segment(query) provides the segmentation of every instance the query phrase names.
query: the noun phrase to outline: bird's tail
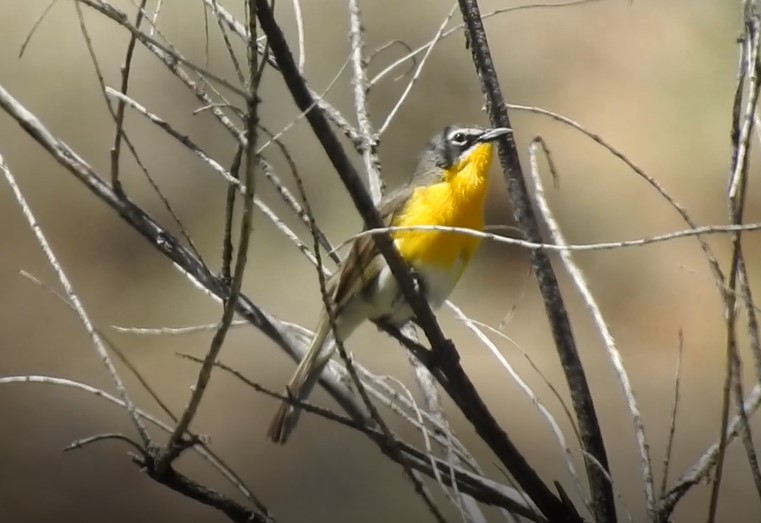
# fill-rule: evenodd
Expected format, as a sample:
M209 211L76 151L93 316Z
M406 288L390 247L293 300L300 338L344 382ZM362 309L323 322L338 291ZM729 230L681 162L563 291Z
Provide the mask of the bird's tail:
M294 374L286 387L286 395L294 399L303 400L308 396L318 380L322 371L330 359L334 345L332 339L330 323L326 315L319 324L309 348L297 368ZM284 401L279 408L272 420L268 429L267 436L275 443L284 444L296 425L301 409Z

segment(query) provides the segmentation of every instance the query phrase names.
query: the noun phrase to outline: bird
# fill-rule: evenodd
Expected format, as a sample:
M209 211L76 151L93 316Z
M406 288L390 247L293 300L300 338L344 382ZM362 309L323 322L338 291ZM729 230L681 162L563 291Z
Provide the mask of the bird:
M407 184L383 197L376 207L385 225L394 227L433 226L457 227L482 231L484 227L484 206L489 184L489 173L494 142L513 130L503 127L487 128L476 126L448 125L429 140L420 156L416 169ZM304 401L314 387L336 348L336 337L344 342L365 319L399 327L412 319L413 313L391 271L370 235L359 237L325 287L332 306L333 326L327 308L323 307L310 345L286 387L286 396L292 400ZM481 238L456 232L408 230L390 232L394 245L402 258L413 270L420 288L433 309L440 307L449 297L481 242ZM300 408L291 401L283 401L270 423L267 434L274 443L285 444L299 419Z

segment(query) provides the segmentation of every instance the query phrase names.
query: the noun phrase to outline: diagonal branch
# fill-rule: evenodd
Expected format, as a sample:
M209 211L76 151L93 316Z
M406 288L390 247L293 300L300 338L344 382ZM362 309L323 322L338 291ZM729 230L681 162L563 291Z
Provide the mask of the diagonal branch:
M119 395L132 419L144 446L152 445L152 440L145 426L139 416L137 410L128 393L125 386L112 361L107 349L69 280L48 243L14 177L1 154L0 157L0 168L12 190L15 198L19 205L48 261L54 270L65 292L66 298L71 304L91 339L94 349L109 373ZM0 87L0 94L2 94L2 87Z
M604 443L585 373L576 346L571 327L556 277L547 254L542 251L532 251L532 263L545 304L546 311L560 359L566 376L578 422L585 454L585 462L591 489L595 520L602 522L615 523L616 519L613 490L606 477L609 467ZM491 55L477 0L458 0L466 28L466 41L472 51L473 59L487 102L487 106L492 125L500 127L510 127L509 118ZM527 240L537 242L542 238L526 186L513 134L508 134L500 139L499 156L504 171L515 218ZM586 455L592 456L605 470L599 470Z
M52 135L36 117L0 86L0 107L16 120L18 124L60 164L73 175L89 190L111 208L160 253L169 258L182 273L195 285L204 292L218 299L226 299L230 293L228 283L213 275L204 263L145 212L128 198L116 194L108 184L73 150L66 144ZM295 342L290 333L290 329L259 308L247 296L241 295L237 301L237 312L295 359L300 359L304 350L302 344ZM364 410L348 389L336 377L325 377L321 382L338 403L353 417L364 418Z

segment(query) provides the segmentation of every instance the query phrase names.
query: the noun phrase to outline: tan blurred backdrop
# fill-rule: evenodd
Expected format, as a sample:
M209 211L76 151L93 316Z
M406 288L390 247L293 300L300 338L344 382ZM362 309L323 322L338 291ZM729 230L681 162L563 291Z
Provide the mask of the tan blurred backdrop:
M535 9L504 14L488 20L487 27L502 86L510 102L544 107L574 118L612 142L669 190L701 224L726 222L724 195L729 162L730 112L736 77L739 2L676 0L669 2L608 0L570 9ZM639 398L659 480L667 431L679 328L684 330L683 392L671 478L681 473L717 435L724 360L722 317L718 294L694 239L647 247L577 255L619 345ZM121 444L106 442L65 454L61 450L75 439L101 432L132 431L125 412L83 392L44 385L6 385L0 389L0 522L52 522L225 521L223 515L172 492L138 473ZM426 521L429 515L398 466L390 463L362 436L308 416L287 448L274 448L263 435L275 403L216 373L195 424L281 521ZM180 326L215 321L221 310L54 162L5 114L0 112L0 147L86 307L100 326ZM0 0L0 83L101 172L106 173L112 130L71 2L58 2L19 60L19 48L46 0ZM22 269L55 286L55 280L5 184L0 187L0 375L42 374L75 379L111 390L111 385L80 324L59 301L18 274ZM675 214L649 186L587 139L544 118L515 112L511 116L522 152L536 134L548 140L561 173L560 187L548 194L560 223L571 242L591 242L633 238L685 228ZM403 181L424 141L447 122L486 123L479 86L460 33L439 43L410 97L382 141L383 173L391 186ZM497 327L510 311L504 330L561 390L565 388L534 280L528 276L527 255L519 249L486 244L453 298L471 316ZM128 132L212 268L219 265L225 184L188 153L136 115L128 114ZM535 409L471 334L446 311L439 313L445 332L456 340L467 369L510 434L548 481L556 478L572 489L559 449ZM564 276L560 276L595 398L618 490L637 522L643 518L643 498L631 425L609 363L583 307ZM263 217L257 214L245 291L256 303L280 318L311 326L320 304L313 269ZM234 152L230 140L208 115L191 115L199 103L144 50L138 47L130 94L227 163ZM114 339L175 411L183 407L198 367L175 356L178 351L204 355L211 334L166 338L113 334ZM317 217L333 241L345 240L359 225L358 217L307 128L298 126L286 136L304 175ZM346 59L348 23L345 1L303 2L306 34L306 76L317 91L324 90ZM451 4L437 1L365 0L362 4L369 50L396 38L416 47L432 37ZM294 364L254 329L234 330L221 357L266 387L281 388ZM719 521L759 521L761 510L742 451L734 445L726 467ZM194 62L203 65L205 42L201 2L167 0L159 21L165 34ZM414 385L402 350L369 327L348 344L359 361ZM117 87L126 33L86 8L86 18L109 85ZM297 114L275 71L265 72L261 121L276 131ZM127 192L165 224L169 217L125 153L124 181ZM562 422L562 410L517 349L503 340L494 341ZM379 125L405 86L388 77L370 94L373 120ZM491 456L450 405L453 426L494 479L503 479ZM488 216L492 224L511 224L501 173L494 169ZM680 503L675 521L689 522L703 517L708 490L701 486ZM231 492L222 479L194 456L185 456L181 465L195 480ZM209 61L212 69L233 80L234 75L212 19ZM350 116L351 86L346 72L326 97ZM759 277L759 238L748 235L745 244L752 279ZM291 38L295 35L291 2L278 2L278 14ZM760 221L758 186L751 181L747 221ZM126 378L137 401L148 410L158 412L134 380ZM383 52L371 65L371 74L399 55L399 48ZM264 182L259 193L279 211L285 211ZM727 263L728 241L711 238L723 263ZM483 1L484 13L519 1ZM409 428L390 417L393 428L420 444ZM225 2L239 15L241 2ZM113 3L132 12L131 1ZM333 406L323 392L315 400ZM373 344L389 350L368 351ZM284 164L273 152L276 168Z

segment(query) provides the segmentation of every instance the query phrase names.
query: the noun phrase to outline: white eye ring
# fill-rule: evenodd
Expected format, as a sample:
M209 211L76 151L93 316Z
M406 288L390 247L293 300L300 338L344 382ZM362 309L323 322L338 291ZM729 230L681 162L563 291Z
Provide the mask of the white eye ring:
M465 145L467 142L467 138L464 132L460 131L456 131L458 132L453 133L450 138L451 142L457 145Z

